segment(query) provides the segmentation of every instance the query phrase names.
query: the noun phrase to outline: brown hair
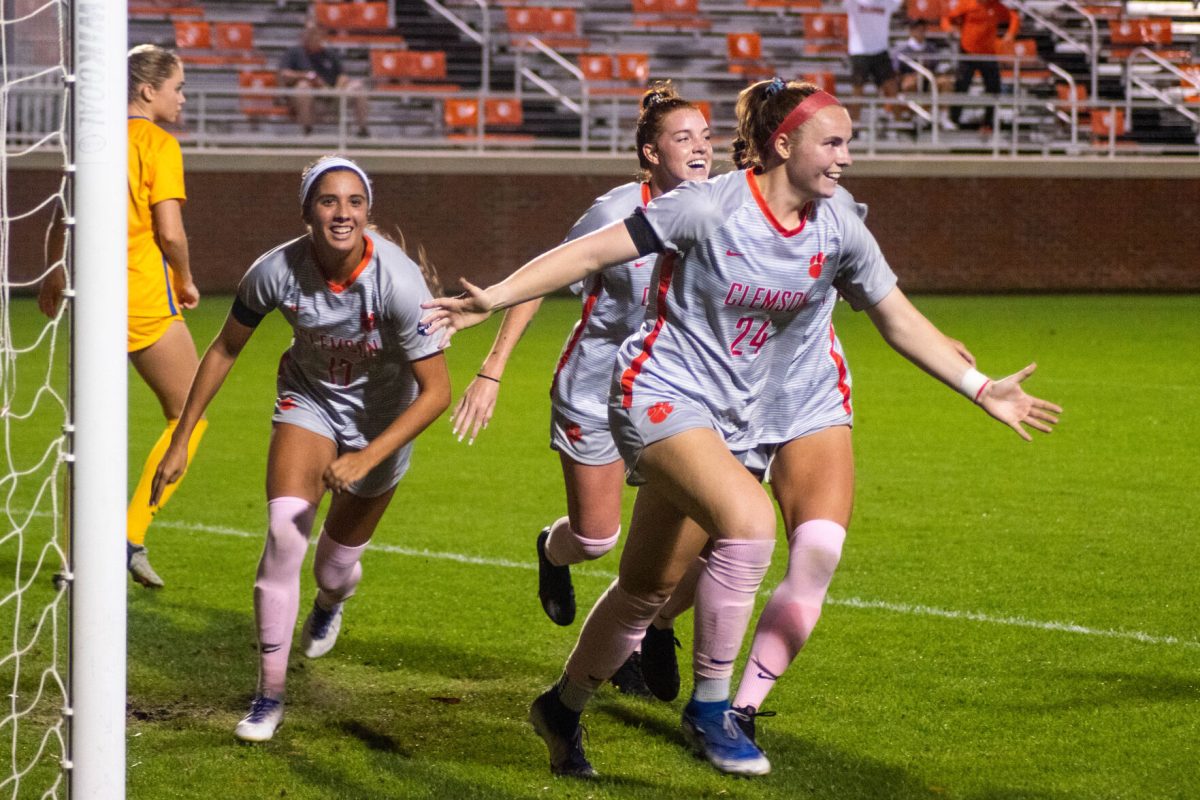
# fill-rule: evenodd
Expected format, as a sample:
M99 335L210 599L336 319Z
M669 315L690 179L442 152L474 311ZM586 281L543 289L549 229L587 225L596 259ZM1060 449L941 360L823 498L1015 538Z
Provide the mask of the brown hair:
M143 84L147 84L158 90L177 68L182 69L182 62L175 53L153 44L142 44L130 49L127 54L128 76L127 93L129 102L137 98L138 88Z
M636 145L640 168L644 174L652 168L643 151L644 145L653 143L663 131L663 122L671 112L681 109L699 110L695 104L680 97L670 80L657 81L642 95L641 108L636 127Z
M821 90L813 83L792 80L785 82L778 78L756 82L740 92L737 99L735 112L737 123L733 156L734 164L740 168L762 168L770 151L770 139L772 134L794 108L810 95Z

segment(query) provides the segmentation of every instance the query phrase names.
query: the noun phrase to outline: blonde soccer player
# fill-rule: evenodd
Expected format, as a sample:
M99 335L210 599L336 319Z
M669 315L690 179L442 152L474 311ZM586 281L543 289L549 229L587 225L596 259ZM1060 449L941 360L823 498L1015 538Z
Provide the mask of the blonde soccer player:
M812 85L770 81L744 90L737 106L738 126L764 131L766 160L760 169L735 171L704 182L686 183L625 220L539 256L500 283L483 290L464 281L465 297L434 300L428 324L454 331L484 320L491 311L519 303L635 257L658 253L653 304L641 329L622 345L615 365L609 409L614 435L639 492L617 579L592 609L560 679L531 706L531 721L548 746L554 772L585 777L595 774L583 750L579 717L596 688L628 657L692 560L683 539L687 519L694 519L711 537L711 551L697 587L694 690L682 716L682 728L694 747L720 771L752 775L769 772L770 761L740 727L729 697L732 671L774 543L775 512L764 488L736 456L758 445L756 421L797 351L809 337L828 335L826 296L836 290L860 311L881 306L876 323L888 327L887 339L932 375L956 387L969 376L950 341L896 295L896 279L857 214L830 202L850 162L851 117L835 98ZM1022 373L993 384L967 387L992 396L982 407L1008 425L1043 425L1037 403L1019 388Z
M144 539L155 514L166 503L178 484L170 486L154 504L150 502L150 487L155 468L174 432L198 361L195 345L181 311L197 307L200 296L193 279L182 212L186 197L182 156L177 139L160 126L177 123L185 102L183 65L176 54L154 45L139 45L128 52L128 318L127 349L131 364L157 397L168 424L147 456L127 510L127 567L133 579L146 587L159 588L165 584L149 562ZM56 314L67 278L61 270L52 271L39 289L39 308L50 317ZM203 418L194 427L188 445L189 464L208 424ZM55 238L61 241L61 216L56 225Z
M556 625L569 626L577 613L570 566L602 557L614 548L620 535L624 467L609 427L607 404L612 368L620 344L641 325L649 299L654 258L640 257L587 278L571 287L583 300L580 318L567 338L556 365L551 386L550 447L559 453L566 494L566 513L541 530L535 541L539 572L538 595L544 612ZM566 235L569 242L623 218L686 181L707 179L713 162L709 123L697 106L680 96L670 82L659 82L643 94L635 135L641 176L599 197ZM508 309L490 352L455 407L453 434L472 442L492 417L506 365L519 339L541 305L541 298ZM650 696L640 669L640 655L636 650L610 680L623 693Z
M450 405L450 380L439 344L420 333L421 303L431 298L420 269L400 247L367 227L373 194L367 174L349 159L333 156L320 159L303 172L299 205L308 232L263 254L243 277L226 323L202 359L177 428L153 481L154 499L185 470L187 439L263 317L278 309L295 334L280 362L267 469L267 535L254 586L254 603L259 645L259 681L249 712L236 726L235 735L246 742L270 740L283 720L287 663L299 608L300 574L318 505L326 491L334 492L316 547L313 569L318 591L302 631L302 650L310 659L328 654L340 633L344 602L354 594L363 574L360 559L409 464L414 439Z

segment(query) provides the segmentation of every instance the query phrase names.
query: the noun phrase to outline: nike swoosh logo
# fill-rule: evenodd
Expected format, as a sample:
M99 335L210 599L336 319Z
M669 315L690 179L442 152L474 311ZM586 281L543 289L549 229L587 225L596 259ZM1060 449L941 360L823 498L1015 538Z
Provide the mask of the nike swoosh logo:
M639 268L645 265L649 261L640 261L638 262L634 262L633 267L635 268Z
M757 675L758 678L764 680L775 681L777 680L777 676L766 674L760 671Z
M735 257L744 257L744 253L737 252L727 248L726 252L726 256Z

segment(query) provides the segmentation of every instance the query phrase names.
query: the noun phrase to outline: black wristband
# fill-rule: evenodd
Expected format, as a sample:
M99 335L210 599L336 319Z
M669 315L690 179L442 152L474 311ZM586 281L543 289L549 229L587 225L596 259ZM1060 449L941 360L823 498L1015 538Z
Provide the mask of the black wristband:
M477 377L496 382L498 384L501 382L499 378L492 377L484 374L482 372L478 372L475 377Z

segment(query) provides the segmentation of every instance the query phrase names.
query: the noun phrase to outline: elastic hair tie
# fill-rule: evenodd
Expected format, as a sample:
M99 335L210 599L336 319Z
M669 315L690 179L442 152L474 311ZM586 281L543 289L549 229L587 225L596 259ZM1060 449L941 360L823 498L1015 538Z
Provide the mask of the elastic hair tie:
M764 89L766 97L770 97L775 95L786 88L786 83L781 77L775 76Z
M790 112L768 138L768 142L773 142L778 136L787 134L802 125L818 112L829 105L841 105L837 98L826 92L819 90L808 96Z

